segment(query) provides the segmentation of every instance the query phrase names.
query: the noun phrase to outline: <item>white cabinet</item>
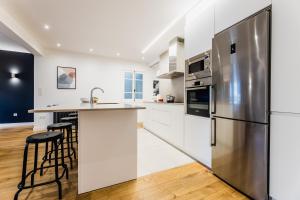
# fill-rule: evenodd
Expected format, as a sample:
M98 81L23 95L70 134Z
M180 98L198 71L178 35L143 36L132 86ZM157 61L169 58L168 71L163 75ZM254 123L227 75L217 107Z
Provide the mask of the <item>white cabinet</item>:
M196 116L186 115L185 118L185 136L184 151L188 154L207 166L211 167L212 152L211 143L211 119L209 118L205 118Z
M184 105L174 105L176 104L171 105L165 104L149 103L145 103L146 108L145 112L145 116L144 127L158 136L167 141L173 145L181 149L183 148L184 132Z
M300 184L300 121L300 115L276 114L271 114L271 123L270 146L270 194L274 199L279 200L300 200L300 192L299 188Z
M163 74L165 74L169 72L169 52L167 51L165 52L160 55L159 70L157 74L157 76L159 76Z
M271 110L274 111L300 113L300 108L299 104L300 100L299 84L300 64L299 53L300 37L300 14L299 10L300 4L300 0L291 0L287 1L277 0L272 0L272 58L271 81Z
M248 17L271 4L271 0L216 0L215 3L215 33L217 33L227 28L244 19ZM282 2L282 4L286 4L287 2L281 0L277 0Z
M213 3L209 3L208 5L204 5L200 4L189 12L186 16L186 21L184 33L185 35L185 58L188 59L208 50L212 48L212 39L214 35L214 8Z

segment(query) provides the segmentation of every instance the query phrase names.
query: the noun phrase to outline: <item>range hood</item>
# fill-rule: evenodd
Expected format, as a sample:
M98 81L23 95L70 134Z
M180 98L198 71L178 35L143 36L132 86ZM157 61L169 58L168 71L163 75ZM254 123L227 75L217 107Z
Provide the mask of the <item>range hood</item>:
M160 55L159 70L157 77L163 79L171 79L180 77L184 76L185 63L184 58L184 39L177 37L170 41L169 49L167 51Z

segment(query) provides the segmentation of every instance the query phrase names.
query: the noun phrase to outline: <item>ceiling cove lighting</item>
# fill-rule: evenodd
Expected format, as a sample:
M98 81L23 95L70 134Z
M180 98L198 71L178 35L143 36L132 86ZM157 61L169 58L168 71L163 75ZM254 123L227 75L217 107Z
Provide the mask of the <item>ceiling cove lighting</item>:
M45 25L43 26L45 30L49 30L50 28L51 27L47 24L43 24Z
M200 0L198 1L190 7L184 12L172 21L168 26L163 29L163 31L158 34L147 46L143 49L141 53L144 54L157 42L161 39L162 36L166 33L180 20L190 11L194 8L201 5L204 8L201 10L204 10L216 0Z

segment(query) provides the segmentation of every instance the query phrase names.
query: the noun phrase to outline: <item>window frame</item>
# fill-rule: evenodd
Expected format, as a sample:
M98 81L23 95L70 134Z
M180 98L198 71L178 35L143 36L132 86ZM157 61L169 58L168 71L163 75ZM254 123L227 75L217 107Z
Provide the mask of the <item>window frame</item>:
M139 101L143 101L144 97L144 73L140 71L130 70L125 70L123 74L123 88L124 90L123 95L123 99L126 101L132 101L136 102ZM130 92L126 92L125 87L126 73L130 73L132 78L131 81L132 81L131 87L132 85L131 91L132 91L131 94L132 94L131 98L125 98L125 94ZM142 84L142 92L136 92L136 81L140 79L136 79L137 74L141 74L142 76L142 80L141 78ZM142 98L141 99L137 98L136 97L136 93L141 94L142 94ZM130 80L129 78L128 80Z

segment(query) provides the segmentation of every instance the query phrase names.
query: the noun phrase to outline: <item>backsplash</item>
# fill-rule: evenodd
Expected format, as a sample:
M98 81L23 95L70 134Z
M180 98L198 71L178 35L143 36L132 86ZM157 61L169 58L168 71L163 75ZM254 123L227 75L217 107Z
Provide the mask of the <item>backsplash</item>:
M159 79L160 84L159 82L160 93L164 99L164 100L166 99L166 95L170 95L175 96L175 102L184 102L184 77L178 77L180 78L172 79Z

